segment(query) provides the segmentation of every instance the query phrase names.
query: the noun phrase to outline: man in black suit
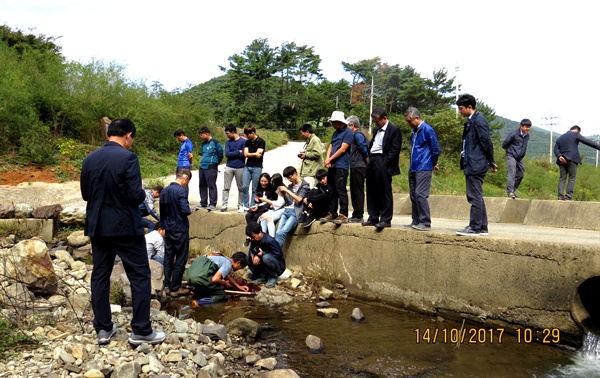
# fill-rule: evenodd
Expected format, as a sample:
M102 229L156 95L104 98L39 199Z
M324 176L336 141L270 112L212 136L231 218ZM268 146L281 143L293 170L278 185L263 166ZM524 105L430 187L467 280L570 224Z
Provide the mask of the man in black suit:
M554 149L554 153L557 159L556 162L559 166L560 172L558 187L558 200L572 200L576 179L578 164L582 163L578 147L580 142L593 148L600 150L600 144L592 141L580 135L581 128L575 125L570 128L570 131L560 136L555 143ZM565 191L565 184L567 180L567 176L569 176L566 192Z
M368 220L362 223L363 226L374 226L380 229L391 227L391 222L393 214L392 176L400 174L399 161L399 156L402 144L402 138L400 129L387 120L387 114L383 108L375 108L371 115L373 123L377 126L369 146L369 163L367 169L366 179L367 197L367 209L369 216Z
M93 265L91 281L92 308L95 316L93 322L100 345L108 344L117 331L117 325L112 322L109 298L110 288L110 279L116 255L122 260L128 278L131 284L133 307L133 315L131 323L132 332L129 341L132 345L138 345L144 342L155 344L162 342L165 338L165 332L154 332L150 321L151 275L146 251L143 224L138 206L145 198L138 159L136 155L129 151L136 133L135 125L129 118L113 120L108 129L108 141L99 149L89 154L83 162L80 180L80 188L83 199L87 202L86 213L85 235L91 237Z

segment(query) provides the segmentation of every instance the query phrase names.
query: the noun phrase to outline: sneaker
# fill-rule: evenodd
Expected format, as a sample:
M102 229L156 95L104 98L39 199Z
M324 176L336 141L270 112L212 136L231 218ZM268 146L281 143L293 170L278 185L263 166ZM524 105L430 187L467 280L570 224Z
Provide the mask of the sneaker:
M243 206L242 206L238 208L238 213L244 213L248 211L248 208Z
M302 225L303 228L307 228L311 226L315 221L314 217L308 216L307 217Z
M263 283L267 281L266 278L262 277L258 277L252 281L252 283L257 284Z
M346 215L342 214L338 214L340 215L335 219L332 222L337 225L339 225L343 224L348 223L348 219Z
M198 204L194 209L198 210L201 209L207 209L207 206L205 205Z
M362 226L376 226L376 223L373 222L369 220L362 222Z
M178 297L187 295L191 292L189 291L191 290L181 287L179 289L175 291L171 291L169 295L172 297Z
M480 231L480 235L483 236L488 236L489 234L489 232L487 228L482 228Z
M466 236L479 236L481 233L478 231L473 230L470 226L468 226L464 229L456 232L457 235Z
M415 226L417 225L415 224L407 224L402 226L407 229L411 229Z
M362 218L352 217L348 219L348 222L351 223L362 223L363 221L363 219Z
M512 199L516 199L518 197L514 194L516 193L512 193L512 192L508 194L508 197Z
M227 210L227 206L222 206L224 207L221 207L220 211L222 212L226 212Z
M329 213L324 217L320 218L320 222L322 223L331 222L334 220L334 216L330 213Z
M98 343L100 345L105 345L109 343L111 338L116 334L118 329L117 325L114 322L111 331L101 330L97 333Z
M163 332L153 332L149 335L144 336L136 335L132 332L128 340L131 345L136 346L140 345L143 343L154 344L158 344L164 341L167 335Z
M265 287L270 288L274 287L276 284L278 280L278 278L276 277L272 277L268 279L265 285Z
M419 224L417 225L412 225L412 228L419 231L430 231L431 229L431 227L429 226L427 226Z
M251 238L247 237L244 242L243 245L244 247L248 247L249 246L251 242Z
M376 224L375 227L379 229L387 228L391 227L391 224L387 222L380 222Z
M209 211L215 211L216 209L216 207L214 206L208 206L207 209Z

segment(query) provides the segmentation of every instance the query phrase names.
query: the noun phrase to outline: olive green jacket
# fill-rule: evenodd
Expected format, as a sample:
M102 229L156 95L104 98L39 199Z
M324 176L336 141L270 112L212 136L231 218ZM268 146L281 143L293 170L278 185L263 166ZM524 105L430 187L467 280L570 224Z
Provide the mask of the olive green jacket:
M323 161L323 152L324 154L323 146L320 139L314 134L310 134L312 135L308 138L304 147L305 154L305 158L302 162L300 172L300 177L315 177L317 169L323 168L324 159Z

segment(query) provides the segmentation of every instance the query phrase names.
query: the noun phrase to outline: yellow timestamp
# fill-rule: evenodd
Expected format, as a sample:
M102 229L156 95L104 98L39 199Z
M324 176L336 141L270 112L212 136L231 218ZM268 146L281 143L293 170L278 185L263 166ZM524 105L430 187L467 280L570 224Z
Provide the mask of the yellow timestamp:
M560 341L560 329L554 328L535 329L529 328L516 329L517 335L517 343L521 343L528 344L534 342L538 342L546 344L558 344Z
M423 328L425 329L415 328L416 343L437 344L435 343L446 344L466 343L471 344L491 344L496 343L501 344L503 340L504 328L492 328L488 329L482 328L466 328L462 329L456 328Z

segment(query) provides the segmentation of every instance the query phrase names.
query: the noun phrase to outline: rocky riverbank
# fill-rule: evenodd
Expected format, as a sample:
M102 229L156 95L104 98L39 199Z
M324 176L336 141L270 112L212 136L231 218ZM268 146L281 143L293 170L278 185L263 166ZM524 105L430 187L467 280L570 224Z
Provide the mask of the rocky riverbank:
M67 242L50 248L40 239L34 238L16 243L14 237L2 238L2 244L8 247L0 250L0 301L3 307L0 319L8 322L28 338L38 343L34 348L18 352L0 364L0 377L137 377L298 377L294 370L286 369L285 354L280 352L276 343L261 343L261 325L249 319L241 317L222 325L210 320L199 323L192 319L178 319L161 310L167 298L162 289L162 265L151 261L153 294L151 316L154 328L168 333L165 342L156 346L145 344L133 349L127 342L131 329L130 289L121 262L115 265L112 280L111 298L118 298L125 306L113 305L113 320L119 327L117 334L108 345L98 346L92 323L93 316L90 304L90 280L92 266L85 262L90 250L87 237L76 231L69 236ZM295 301L309 301L330 299L335 296L344 298L348 295L341 286L333 290L311 288L301 272L295 272L272 289L263 288L253 300L264 306L279 306ZM315 342L314 337L309 337L306 345L311 350ZM112 293L116 287L120 293Z

